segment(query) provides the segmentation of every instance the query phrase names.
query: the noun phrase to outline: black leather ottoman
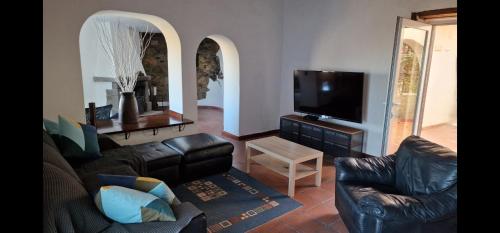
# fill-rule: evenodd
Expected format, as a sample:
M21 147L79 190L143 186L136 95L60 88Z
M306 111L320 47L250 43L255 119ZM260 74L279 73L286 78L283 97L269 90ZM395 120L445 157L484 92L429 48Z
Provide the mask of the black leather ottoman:
M181 162L181 154L169 147L159 142L150 142L148 143L140 144L132 146L144 159L147 165L148 176L156 178L162 180L169 185L175 185L179 183L180 179L179 175L180 175L179 167Z
M181 180L184 182L195 180L206 176L226 172L232 167L232 154L234 147L231 143L219 137L204 133L173 138L162 141L162 143L182 154L182 159L180 167Z

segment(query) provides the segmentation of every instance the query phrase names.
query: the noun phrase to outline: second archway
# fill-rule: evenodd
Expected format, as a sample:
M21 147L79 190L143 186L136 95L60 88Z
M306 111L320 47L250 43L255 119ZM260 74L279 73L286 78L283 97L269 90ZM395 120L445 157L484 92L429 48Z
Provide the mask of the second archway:
M196 60L197 75L198 123L200 131L216 134L226 133L237 136L239 135L240 109L240 86L239 55L235 44L227 37L220 35L212 35L205 38L201 41L197 51Z

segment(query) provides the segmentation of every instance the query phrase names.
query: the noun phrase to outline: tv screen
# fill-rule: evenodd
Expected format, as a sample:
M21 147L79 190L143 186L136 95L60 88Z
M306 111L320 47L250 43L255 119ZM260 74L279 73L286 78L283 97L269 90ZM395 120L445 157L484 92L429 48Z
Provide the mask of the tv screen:
M360 72L317 71L307 70L294 70L294 111L315 115L323 115L338 119L361 123L362 118L363 85L364 77L364 73Z

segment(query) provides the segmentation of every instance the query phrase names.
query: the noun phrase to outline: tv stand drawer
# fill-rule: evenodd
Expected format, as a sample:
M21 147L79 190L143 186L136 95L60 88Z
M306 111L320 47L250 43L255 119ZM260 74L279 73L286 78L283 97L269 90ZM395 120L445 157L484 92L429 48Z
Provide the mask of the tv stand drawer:
M323 134L323 129L319 127L314 126L306 124L301 124L301 129L300 133L304 135L307 135L312 137L319 138L321 139Z
M349 145L350 143L350 136L342 133L329 130L325 130L324 134L325 136L325 142L329 142L344 145Z

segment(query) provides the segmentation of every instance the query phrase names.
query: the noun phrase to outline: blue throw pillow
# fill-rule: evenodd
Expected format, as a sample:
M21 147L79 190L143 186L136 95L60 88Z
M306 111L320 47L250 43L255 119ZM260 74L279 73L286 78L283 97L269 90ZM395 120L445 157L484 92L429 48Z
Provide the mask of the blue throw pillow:
M133 189L151 194L165 201L171 205L176 205L181 204L179 200L168 186L162 181L154 178L146 177L129 176L119 175L97 174L99 186L109 186L111 185L120 186Z
M101 157L97 136L97 131L95 127L91 125L82 124L64 117L59 116L58 130L59 138L59 142L60 148L62 155L66 157L79 158L96 158Z
M95 203L100 211L109 218L115 221L123 224L132 223L138 223L158 221L176 221L174 214L168 203L161 199L151 194L119 186L102 186L94 199Z

